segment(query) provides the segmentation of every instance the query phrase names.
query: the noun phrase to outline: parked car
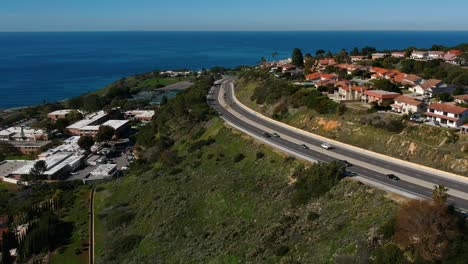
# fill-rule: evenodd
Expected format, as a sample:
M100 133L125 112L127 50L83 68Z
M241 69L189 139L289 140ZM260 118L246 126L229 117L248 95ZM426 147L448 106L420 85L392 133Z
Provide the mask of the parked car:
M327 150L332 148L331 144L327 143L326 144L325 142L320 145L320 146L325 149L327 149Z
M391 180L395 181L399 181L400 179L399 177L393 174L387 174L386 177Z

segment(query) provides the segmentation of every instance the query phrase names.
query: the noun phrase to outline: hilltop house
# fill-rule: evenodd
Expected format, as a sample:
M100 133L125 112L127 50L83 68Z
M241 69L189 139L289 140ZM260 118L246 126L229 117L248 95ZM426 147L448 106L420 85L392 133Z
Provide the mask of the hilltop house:
M468 104L468 94L466 94L462 95L454 96L454 99L455 103L460 104Z
M418 60L426 60L428 57L428 52L424 51L415 51L417 50L413 51L410 57L411 59Z
M348 101L359 101L361 100L364 93L364 92L369 89L363 86L354 86L345 85L338 87L338 89L335 93L335 97L339 100Z
M463 125L463 123L468 116L468 108L461 107L450 104L444 103L433 103L428 106L428 110L425 114L429 120L433 122L437 122L440 124L453 128L457 128Z
M382 90L365 90L363 94L361 101L369 104L375 102L379 105L391 104L394 100L396 98L400 96L400 94L398 93L390 92Z
M450 94L454 92L456 86L445 84L443 81L435 79L428 79L430 80L425 80L418 85L414 87L409 89L418 94L426 96L430 98L434 97L441 94L446 93Z
M422 102L414 98L402 95L394 99L395 103L391 105L392 109L392 111L399 113L411 114L414 113L421 113L426 112L426 105Z
M397 58L405 58L406 56L406 52L402 51L395 51L391 53L391 56Z
M443 59L446 53L442 51L429 51L428 54L427 59L430 60Z

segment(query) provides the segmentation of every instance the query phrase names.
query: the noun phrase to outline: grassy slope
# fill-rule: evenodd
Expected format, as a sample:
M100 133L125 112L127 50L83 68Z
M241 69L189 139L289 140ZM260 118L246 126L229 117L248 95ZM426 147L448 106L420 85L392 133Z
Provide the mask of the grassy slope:
M328 263L340 255L359 255L365 251L369 232L387 222L395 210L395 205L384 197L382 192L376 191L350 180L344 180L324 197L297 208L291 208L289 177L292 171L299 163L274 152L223 127L218 119L209 125L203 137L213 136L217 142L187 156L177 168L181 170L163 169L158 166L144 174L130 176L102 186L106 189L99 192L97 198L98 214L125 205L137 214L128 225L107 232L113 227L105 226L107 217L98 221L97 249L102 253L107 251L108 241L129 234L138 234L144 237L134 250L118 258L118 263L152 263L159 261L163 263L276 263L281 260L303 260L300 262ZM239 153L243 153L247 158L237 163L232 160ZM187 147L180 140L175 147L182 152ZM276 256L285 246L290 250L284 256ZM109 263L102 255L98 254L98 263ZM258 161L255 154L260 151L267 155Z
M449 171L468 176L468 135L461 135L460 139L455 143L446 143L448 133L447 129L438 128L426 126L415 126L406 128L402 133L398 134L369 126L363 126L358 123L362 114L350 111L342 117L330 115L318 115L311 111L306 109L291 111L291 114L282 121L297 127L343 142L360 147L406 160ZM250 97L255 88L256 84L251 82L238 88L237 97L248 106L267 115L271 116L272 106L258 105L251 101ZM464 153L461 149L467 149Z
M71 239L68 245L64 246L64 248L53 253L51 259L51 263L64 264L83 264L88 263L88 252L83 244L89 242L88 227L89 223L88 219L89 205L89 198L90 190L83 188L81 188L76 191L74 203L64 218L65 221L73 223L73 231ZM80 254L75 254L75 251L78 247L82 250Z

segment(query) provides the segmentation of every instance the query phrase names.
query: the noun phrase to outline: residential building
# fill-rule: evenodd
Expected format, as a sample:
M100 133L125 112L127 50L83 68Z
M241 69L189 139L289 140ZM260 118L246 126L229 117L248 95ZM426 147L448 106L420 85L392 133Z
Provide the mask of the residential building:
M405 58L406 56L406 52L402 51L395 51L391 53L391 56L397 58Z
M383 105L387 104L389 105L393 102L395 98L399 97L401 95L398 93L390 92L382 90L365 90L363 94L361 101L369 104L375 102L379 105Z
M468 134L468 123L464 123L466 124L460 126L460 132L463 134Z
M468 116L468 108L456 106L452 104L442 103L433 103L428 106L428 110L425 114L430 121L434 122L438 122L439 124L453 128L457 128L464 124L463 123Z
M446 53L447 52L441 51L429 51L428 54L427 59L430 60L443 59Z
M468 104L468 94L466 94L462 95L454 96L454 99L455 103L460 104Z
M440 86L444 83L440 80L434 79L427 79L429 80L424 80L414 87L409 89L411 91L421 95L427 95L427 89Z
M393 79L394 82L399 83L405 86L413 87L419 84L423 79L423 78L413 74L409 74L402 73L395 75L395 77Z
M372 60L378 59L382 59L390 56L390 54L388 53L373 53L372 56Z
M350 56L351 60L352 63L357 62L367 59L367 56Z
M392 111L399 113L409 114L416 113L422 113L426 112L427 108L425 104L422 102L414 98L407 96L402 95L394 99L394 104L391 105L392 109Z
M62 109L64 110L59 110L51 112L52 113L47 114L47 117L52 120L55 121L59 119L65 119L69 116L70 112L75 111L72 109Z
M368 90L369 89L363 86L353 86L345 85L347 86L342 86L338 87L338 91L335 92L335 96L338 100L349 101L361 101L363 96L364 92Z
M336 63L334 59L332 58L327 58L319 60L318 65L320 68L324 68L328 66L332 66L336 65Z
M415 51L417 50L413 51L410 57L411 59L418 60L426 60L428 57L428 52L426 51Z

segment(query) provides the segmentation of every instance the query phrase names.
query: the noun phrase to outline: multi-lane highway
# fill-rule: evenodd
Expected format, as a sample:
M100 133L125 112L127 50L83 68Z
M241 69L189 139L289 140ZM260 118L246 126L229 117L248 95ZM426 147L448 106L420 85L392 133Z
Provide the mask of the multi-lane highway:
M357 174L359 178L377 187L398 192L413 197L430 198L434 186L440 184L449 188L449 202L464 211L468 211L468 181L461 177L440 176L432 170L410 166L403 162L399 163L389 159L373 156L358 150L339 146L326 150L319 146L323 141L318 138L277 123L237 103L234 92L234 78L225 78L221 84L213 87L209 95L210 103L226 122L273 147L277 148L306 160L327 162L335 160L346 160L352 164L347 170ZM400 180L396 181L387 178L388 173L399 176ZM281 137L265 137L265 132L276 133ZM303 144L308 147L304 149Z

